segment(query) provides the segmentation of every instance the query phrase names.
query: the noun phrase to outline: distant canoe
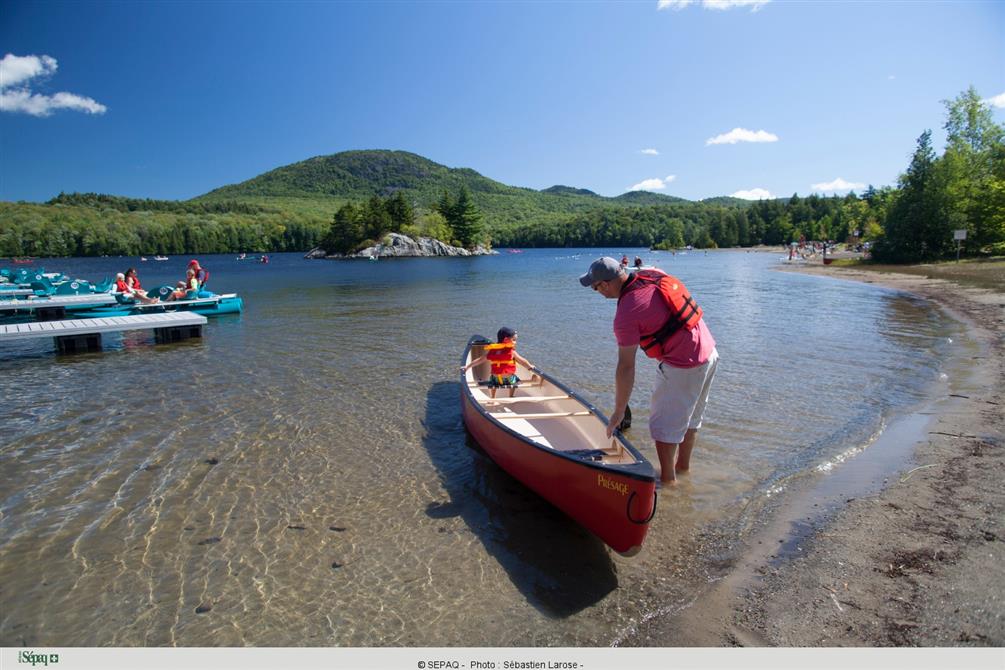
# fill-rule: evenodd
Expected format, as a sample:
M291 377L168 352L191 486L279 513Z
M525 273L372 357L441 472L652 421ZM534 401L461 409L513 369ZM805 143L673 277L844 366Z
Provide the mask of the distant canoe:
M155 262L156 261L165 261L169 260L169 258L165 256L161 256L159 255L154 257Z
M523 380L510 399L508 389L500 389L494 400L489 389L478 381L488 377L489 364L481 364L462 375L462 406L464 423L475 440L499 466L589 530L617 552L630 557L640 551L656 508L656 473L648 460L618 432L612 440L606 437L607 418L573 391L540 370L530 370L518 365L518 377ZM483 355L488 340L480 336L470 338L462 360L464 365Z

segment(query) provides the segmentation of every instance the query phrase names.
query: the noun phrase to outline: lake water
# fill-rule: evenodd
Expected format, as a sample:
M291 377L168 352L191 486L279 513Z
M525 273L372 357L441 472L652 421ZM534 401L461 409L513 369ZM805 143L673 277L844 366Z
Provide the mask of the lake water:
M276 253L268 265L221 256L199 257L212 274L209 289L242 294L244 314L211 318L203 339L162 346L143 333L106 336L104 352L59 357L48 340L0 344L0 644L7 646L253 645L258 646L597 646L646 643L631 636L639 621L688 606L722 573L767 507L795 481L825 476L868 446L885 425L944 384L939 371L960 326L921 300L876 287L776 271L778 254L726 251L673 254L620 249L534 250L475 258L327 262ZM508 325L520 330L520 353L609 412L617 352L611 329L615 303L579 286L577 278L595 257L636 255L682 278L702 306L722 357L689 475L675 490L664 489L644 550L634 559L623 559L500 470L467 437L461 421L458 366L468 336ZM146 287L181 278L188 257L161 262L104 258L37 261L35 265L96 281L135 264ZM645 420L655 366L640 356L630 439L656 463Z

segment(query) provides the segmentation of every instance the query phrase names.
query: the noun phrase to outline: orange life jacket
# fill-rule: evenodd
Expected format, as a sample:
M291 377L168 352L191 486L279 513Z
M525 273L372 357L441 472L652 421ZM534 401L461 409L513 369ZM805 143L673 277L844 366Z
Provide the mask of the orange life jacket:
M491 364L491 374L494 375L506 376L515 375L517 371L515 360L513 355L515 346L514 342L505 342L501 343L486 345L486 358Z
M116 280L116 291L123 293L130 293L131 291L124 280Z
M682 328L689 330L695 328L702 317L703 312L691 296L682 282L675 277L657 270L642 270L630 275L622 289L619 300L630 292L653 284L670 311L667 321L654 332L641 337L640 345L647 356L658 359L662 357L662 344Z

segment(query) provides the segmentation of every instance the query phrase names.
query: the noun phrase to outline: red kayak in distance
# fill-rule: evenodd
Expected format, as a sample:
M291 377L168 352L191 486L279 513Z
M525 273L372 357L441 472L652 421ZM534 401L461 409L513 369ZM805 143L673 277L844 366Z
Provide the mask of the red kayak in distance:
M620 554L631 557L640 551L656 508L656 473L651 463L617 431L612 439L606 437L607 418L573 391L537 368L528 369L517 363L520 382L511 398L507 387L499 389L493 399L490 388L482 381L489 378L489 363L483 363L462 374L462 409L465 426L484 451L504 470L587 529ZM463 366L481 356L491 341L477 335L469 340L462 361Z

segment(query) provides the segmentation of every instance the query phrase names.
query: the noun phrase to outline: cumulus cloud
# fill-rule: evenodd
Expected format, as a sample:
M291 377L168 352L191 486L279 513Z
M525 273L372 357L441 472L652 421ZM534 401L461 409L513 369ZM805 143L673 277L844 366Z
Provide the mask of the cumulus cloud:
M984 100L988 104L996 108L1005 108L1005 92L1000 94Z
M39 56L17 56L8 53L0 62L0 112L24 113L39 117L50 116L54 110L65 109L85 112L91 114L103 114L108 108L89 97L66 92L59 92L49 96L31 91L30 81L53 76L58 68L57 60L47 55Z
M749 7L752 12L759 11L764 5L768 4L771 0L702 0L701 5L706 9L723 11L739 7ZM671 9L678 11L694 4L695 0L659 0L657 6L657 10Z
M849 182L840 177L830 182L811 184L812 191L823 192L848 192L854 190L860 190L866 187L865 183Z
M641 153L645 155L651 155L655 156L660 154L659 153L656 149L652 148L648 148L640 150L640 154Z
M750 142L754 143L775 142L779 140L778 136L763 130L753 131L742 128L735 128L727 133L721 134L706 141L706 145L729 144L735 144L739 142Z
M734 197L749 200L771 199L775 197L767 190L762 188L753 188L755 189L742 190L732 193L731 196Z
M663 190L672 182L676 179L676 175L669 175L663 179L657 178L652 178L646 179L639 183L624 189L627 191L650 191Z

